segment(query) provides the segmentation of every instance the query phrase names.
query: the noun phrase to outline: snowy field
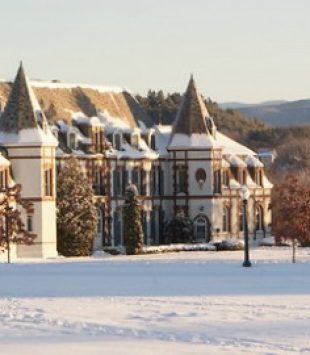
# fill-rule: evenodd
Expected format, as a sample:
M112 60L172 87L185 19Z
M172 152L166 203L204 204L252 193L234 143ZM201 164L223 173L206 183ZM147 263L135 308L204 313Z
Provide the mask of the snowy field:
M310 353L310 249L299 250L298 264L290 264L291 252L286 248L266 248L251 250L253 268L241 268L243 252L193 252L133 257L123 256L77 259L57 259L46 262L16 262L12 265L0 264L1 285L0 294L0 354L159 354L279 354Z

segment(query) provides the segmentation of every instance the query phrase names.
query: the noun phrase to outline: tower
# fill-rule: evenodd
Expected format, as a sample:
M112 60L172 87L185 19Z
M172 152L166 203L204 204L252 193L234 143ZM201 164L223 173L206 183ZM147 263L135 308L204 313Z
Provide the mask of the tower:
M220 171L222 156L222 148L216 137L216 128L201 95L197 89L194 79L191 77L175 120L172 130L171 138L167 149L170 153L170 158L173 164L172 168L173 174L173 194L174 212L176 213L181 209L189 217L194 221L194 233L197 241L207 241L211 238L217 210L216 204L217 196L220 192L220 184L221 176Z
M34 208L34 214L31 216L23 216L25 220L27 228L37 235L32 246L17 246L17 257L49 257L57 255L56 240L56 223L55 184L55 152L58 144L48 127L46 119L25 74L22 64L21 64L13 84L12 89L3 113L0 118L0 144L6 148L12 165L13 176L16 183L21 184L22 188L22 198L32 203Z

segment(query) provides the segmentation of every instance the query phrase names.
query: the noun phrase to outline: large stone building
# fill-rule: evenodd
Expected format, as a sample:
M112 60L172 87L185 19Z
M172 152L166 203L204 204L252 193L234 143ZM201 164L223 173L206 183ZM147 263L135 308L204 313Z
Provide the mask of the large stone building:
M164 222L170 220L180 209L194 221L195 238L197 242L243 237L243 224L242 205L239 192L242 185L247 185L251 193L248 205L249 230L251 238L262 238L269 234L271 221L270 196L272 186L265 175L263 164L254 152L217 131L216 127L192 78L190 80L173 126L154 125L134 97L126 89L64 84L57 81L50 82L28 81L21 65L14 83L0 82L0 106L2 110L0 118L0 143L6 153L0 157L0 170L10 176L2 181L2 188L9 181L22 184L22 196L34 203L34 216L24 216L29 226L37 235L34 246L20 247L16 251L18 255L43 257L56 255L56 210L55 205L56 171L61 169L65 160L72 154L78 158L92 186L97 199L98 223L94 249L100 249L104 246L122 246L122 207L125 188L130 180L137 186L143 209L142 217L146 245L162 243Z

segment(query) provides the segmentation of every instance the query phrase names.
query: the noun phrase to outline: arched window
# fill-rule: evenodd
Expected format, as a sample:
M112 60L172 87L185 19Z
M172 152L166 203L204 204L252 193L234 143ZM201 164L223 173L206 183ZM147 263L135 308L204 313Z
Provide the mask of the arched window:
M194 222L194 233L196 241L209 241L210 237L210 224L208 219L204 216L198 216Z
M230 211L229 207L226 207L226 205L223 209L223 232L229 232L230 230Z
M204 169L200 168L196 171L195 176L196 180L200 187L201 189L204 184L206 180L206 171Z
M256 231L262 231L264 228L264 217L263 208L261 206L257 206L255 210L255 218L256 228L255 226Z
M206 236L206 222L205 218L201 217L198 217L195 223L196 238L199 240L204 240Z

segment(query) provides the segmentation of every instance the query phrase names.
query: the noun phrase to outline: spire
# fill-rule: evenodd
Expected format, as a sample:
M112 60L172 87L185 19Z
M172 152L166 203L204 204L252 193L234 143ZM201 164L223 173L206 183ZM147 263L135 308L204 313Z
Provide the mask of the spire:
M220 146L216 139L216 128L212 119L209 114L205 104L201 95L198 91L192 73L191 75L187 89L185 93L174 123L173 126L171 138L167 149L170 150L199 150L220 148Z
M194 133L203 134L208 134L208 129L206 123L206 118L208 118L209 114L206 107L204 103L201 95L198 91L192 73L190 79L187 89L185 93L173 127L173 134L178 133L185 134L189 136Z
M0 131L8 133L18 133L20 130L38 127L38 119L39 117L43 118L42 112L33 92L29 84L25 74L22 62L21 62L15 79L13 84L12 89L3 113L0 119Z

